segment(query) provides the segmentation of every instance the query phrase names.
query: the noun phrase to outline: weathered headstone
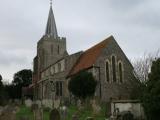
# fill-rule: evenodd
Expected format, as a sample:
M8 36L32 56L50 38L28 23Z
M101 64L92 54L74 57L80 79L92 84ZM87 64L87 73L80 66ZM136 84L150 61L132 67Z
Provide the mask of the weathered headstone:
M62 120L65 120L67 116L67 107L66 106L62 106L61 108L60 106L60 111Z
M53 109L50 113L49 120L60 120L60 114L58 110L57 109Z
M101 107L97 104L95 100L92 100L92 103L93 113L96 114L100 113L101 109Z
M34 120L43 120L43 109L42 108L38 108L37 110L37 108L33 110L34 116Z
M25 103L26 107L31 107L32 105L32 100L28 99L24 101L26 102Z
M34 115L34 120L43 120L43 109L38 106L39 105L35 103L33 104L32 105L31 110L33 111Z

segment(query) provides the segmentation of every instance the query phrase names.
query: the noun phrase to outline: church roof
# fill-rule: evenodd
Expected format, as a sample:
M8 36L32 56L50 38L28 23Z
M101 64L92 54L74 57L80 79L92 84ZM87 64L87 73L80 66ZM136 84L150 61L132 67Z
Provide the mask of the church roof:
M53 12L52 7L51 5L49 13L48 18L46 29L45 35L49 36L54 37L55 40L58 36L56 25L56 24Z
M87 69L93 66L100 54L103 48L105 48L109 42L113 39L113 36L110 36L110 37L97 44L84 52L80 57L76 64L74 65L68 76L71 76L77 73L82 70Z

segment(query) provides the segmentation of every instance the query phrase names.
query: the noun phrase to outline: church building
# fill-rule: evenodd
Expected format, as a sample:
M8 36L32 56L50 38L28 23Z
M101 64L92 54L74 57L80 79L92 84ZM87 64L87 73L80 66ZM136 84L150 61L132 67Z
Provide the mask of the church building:
M135 79L134 73L134 69L130 62L116 41L113 36L110 36L87 50L78 52L70 55L67 51L66 46L67 41L65 37L59 37L58 34L55 20L51 4L49 12L48 20L45 33L42 37L37 44L37 54L34 59L33 72L33 81L34 95L34 99L38 100L51 99L49 100L62 99L60 100L66 99L71 100L71 94L68 90L68 83L71 77L78 73L79 71L84 70L92 73L94 77L98 84L97 85L95 95L97 97L102 101L109 101L112 99L130 99L130 94L132 90L132 84Z

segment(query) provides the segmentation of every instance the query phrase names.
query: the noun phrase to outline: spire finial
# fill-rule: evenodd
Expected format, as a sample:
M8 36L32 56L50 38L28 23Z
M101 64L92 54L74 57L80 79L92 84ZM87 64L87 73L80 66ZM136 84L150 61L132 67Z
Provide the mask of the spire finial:
M52 0L50 0L50 6L52 6Z

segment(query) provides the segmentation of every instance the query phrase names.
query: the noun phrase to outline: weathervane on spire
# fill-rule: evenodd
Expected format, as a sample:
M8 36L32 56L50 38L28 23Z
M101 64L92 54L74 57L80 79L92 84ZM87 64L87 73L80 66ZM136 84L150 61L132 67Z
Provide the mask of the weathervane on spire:
M50 6L52 6L52 0L50 0Z

